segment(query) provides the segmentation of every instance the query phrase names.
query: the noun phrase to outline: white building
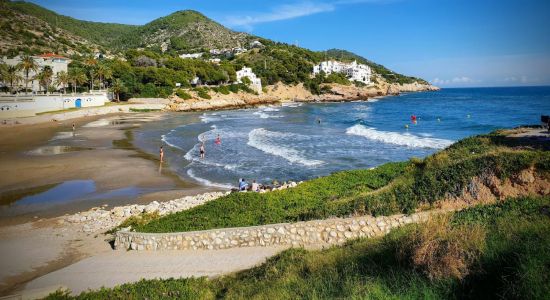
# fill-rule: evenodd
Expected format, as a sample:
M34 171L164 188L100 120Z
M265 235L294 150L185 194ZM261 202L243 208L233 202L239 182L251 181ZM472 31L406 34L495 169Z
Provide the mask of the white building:
M188 54L183 54L179 55L180 58L187 59L196 59L202 57L203 53L192 53Z
M23 117L33 116L39 113L51 111L65 110L71 108L79 108L99 106L103 106L107 102L109 102L107 92L103 91L97 91L97 92L77 94L72 94L26 95L22 94L18 95L0 95L0 119L4 118Z
M259 94L263 93L262 92L262 88L261 79L257 77L255 73L253 73L251 68L245 67L242 68L242 69L236 72L237 80L237 82L242 83L242 78L247 77L251 82L250 87L254 90Z
M350 81L357 81L362 82L366 84L371 84L371 79L372 71L370 67L364 64L359 64L355 61L351 63L346 63L335 61L324 61L318 65L314 66L313 71L314 76L323 71L326 75L333 73L342 73L346 75Z
M62 87L55 84L57 77L57 73L62 71L67 72L68 70L68 64L72 61L65 57L51 53L47 53L37 56L32 56L38 66L37 72L31 70L28 77L29 79L28 88L32 90L33 92L37 92L41 90L39 80L35 79L36 75L42 71L44 67L48 66L53 70L52 85L58 90L62 88ZM5 57L0 60L8 65L13 66L17 65L21 62L21 58L22 57L19 56L9 59ZM19 74L23 77L23 81L19 83L19 88L25 88L26 73L22 69Z

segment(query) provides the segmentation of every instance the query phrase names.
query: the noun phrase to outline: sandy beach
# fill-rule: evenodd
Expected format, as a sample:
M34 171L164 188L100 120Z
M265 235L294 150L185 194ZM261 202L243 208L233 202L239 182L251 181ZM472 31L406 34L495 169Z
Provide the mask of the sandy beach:
M145 153L132 147L125 133L143 124L163 117L165 113L133 113L127 114L118 112L113 114L88 116L65 120L41 122L34 124L10 126L0 126L0 196L0 251L2 258L0 262L0 295L6 295L21 288L27 281L71 264L84 258L111 250L110 244L106 241L109 237L99 232L83 233L80 226L59 223L63 215L84 211L96 206L111 207L126 204L160 202L212 190L183 180L169 170L168 166L159 167L158 157ZM97 193L131 187L142 191L136 196L130 194L104 199L69 202L50 206L43 203L34 203L30 205L15 205L24 197L43 192L61 183L74 181L93 182ZM73 122L76 128L73 137L72 126Z

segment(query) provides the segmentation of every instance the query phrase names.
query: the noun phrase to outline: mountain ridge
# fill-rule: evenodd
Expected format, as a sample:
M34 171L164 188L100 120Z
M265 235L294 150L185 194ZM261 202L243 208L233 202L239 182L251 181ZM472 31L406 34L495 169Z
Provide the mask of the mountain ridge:
M258 40L264 44L264 48L256 49L230 59L235 67L250 66L266 84L274 84L279 81L288 84L308 81L313 65L317 64L325 58L340 60L354 60L369 65L374 72L390 83L408 84L415 82L427 84L425 80L399 74L354 53L345 50L331 49L324 51L315 51L259 37L227 28L195 10L180 10L163 17L155 19L143 25L132 25L85 21L62 15L33 3L22 1L0 0L0 11L7 17L0 22L0 34L7 37L0 47L3 55L14 56L20 53L36 54L44 52L53 52L80 57L96 53L110 53L122 58L128 50L146 50L174 57L182 53L205 52L215 48L219 49L240 47L247 48L250 42Z

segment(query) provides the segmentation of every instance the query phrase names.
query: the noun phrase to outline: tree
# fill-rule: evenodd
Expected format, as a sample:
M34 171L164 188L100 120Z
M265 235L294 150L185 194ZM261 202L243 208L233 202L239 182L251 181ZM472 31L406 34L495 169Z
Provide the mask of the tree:
M35 61L33 57L29 55L25 55L21 58L21 62L17 65L19 69L23 70L25 74L25 93L27 93L28 88L29 76L31 71L36 72L37 72L39 66L38 65Z
M113 73L112 71L107 65L103 64L99 64L96 71L99 81L99 85L101 90L104 86L103 84L104 80L111 79L113 75Z
M111 87L111 91L116 94L116 101L119 102L120 102L120 93L126 92L125 91L126 89L123 82L118 78L114 80Z
M90 90L93 90L94 84L94 70L96 67L98 62L97 61L93 56L90 56L86 58L83 63L86 67L88 70L90 82Z
M51 67L49 66L44 66L40 73L35 76L35 77L39 82L40 87L44 87L45 93L47 93L50 86L52 82L53 75L53 71Z
M63 94L67 93L66 92L66 87L69 83L71 79L69 75L66 71L61 71L57 73L56 84L57 86L61 85L63 90Z
M69 76L71 84L73 88L73 92L76 93L77 87L78 85L82 85L88 81L87 77L85 73L82 69L76 68L75 69L71 69L69 72Z
M16 66L7 66L3 73L2 78L3 82L9 84L10 88L10 92L12 92L13 94L14 89L13 89L15 85L16 85L23 80L23 78L20 74L20 69Z

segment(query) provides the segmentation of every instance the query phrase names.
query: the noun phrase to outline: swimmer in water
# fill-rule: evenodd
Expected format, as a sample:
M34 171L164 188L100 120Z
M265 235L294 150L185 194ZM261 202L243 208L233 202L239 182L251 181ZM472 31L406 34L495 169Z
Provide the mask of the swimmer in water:
M205 158L205 150L204 143L203 141L200 147L200 158L203 159Z
M215 139L215 144L220 145L221 143L221 139L219 134L218 133L216 140Z

